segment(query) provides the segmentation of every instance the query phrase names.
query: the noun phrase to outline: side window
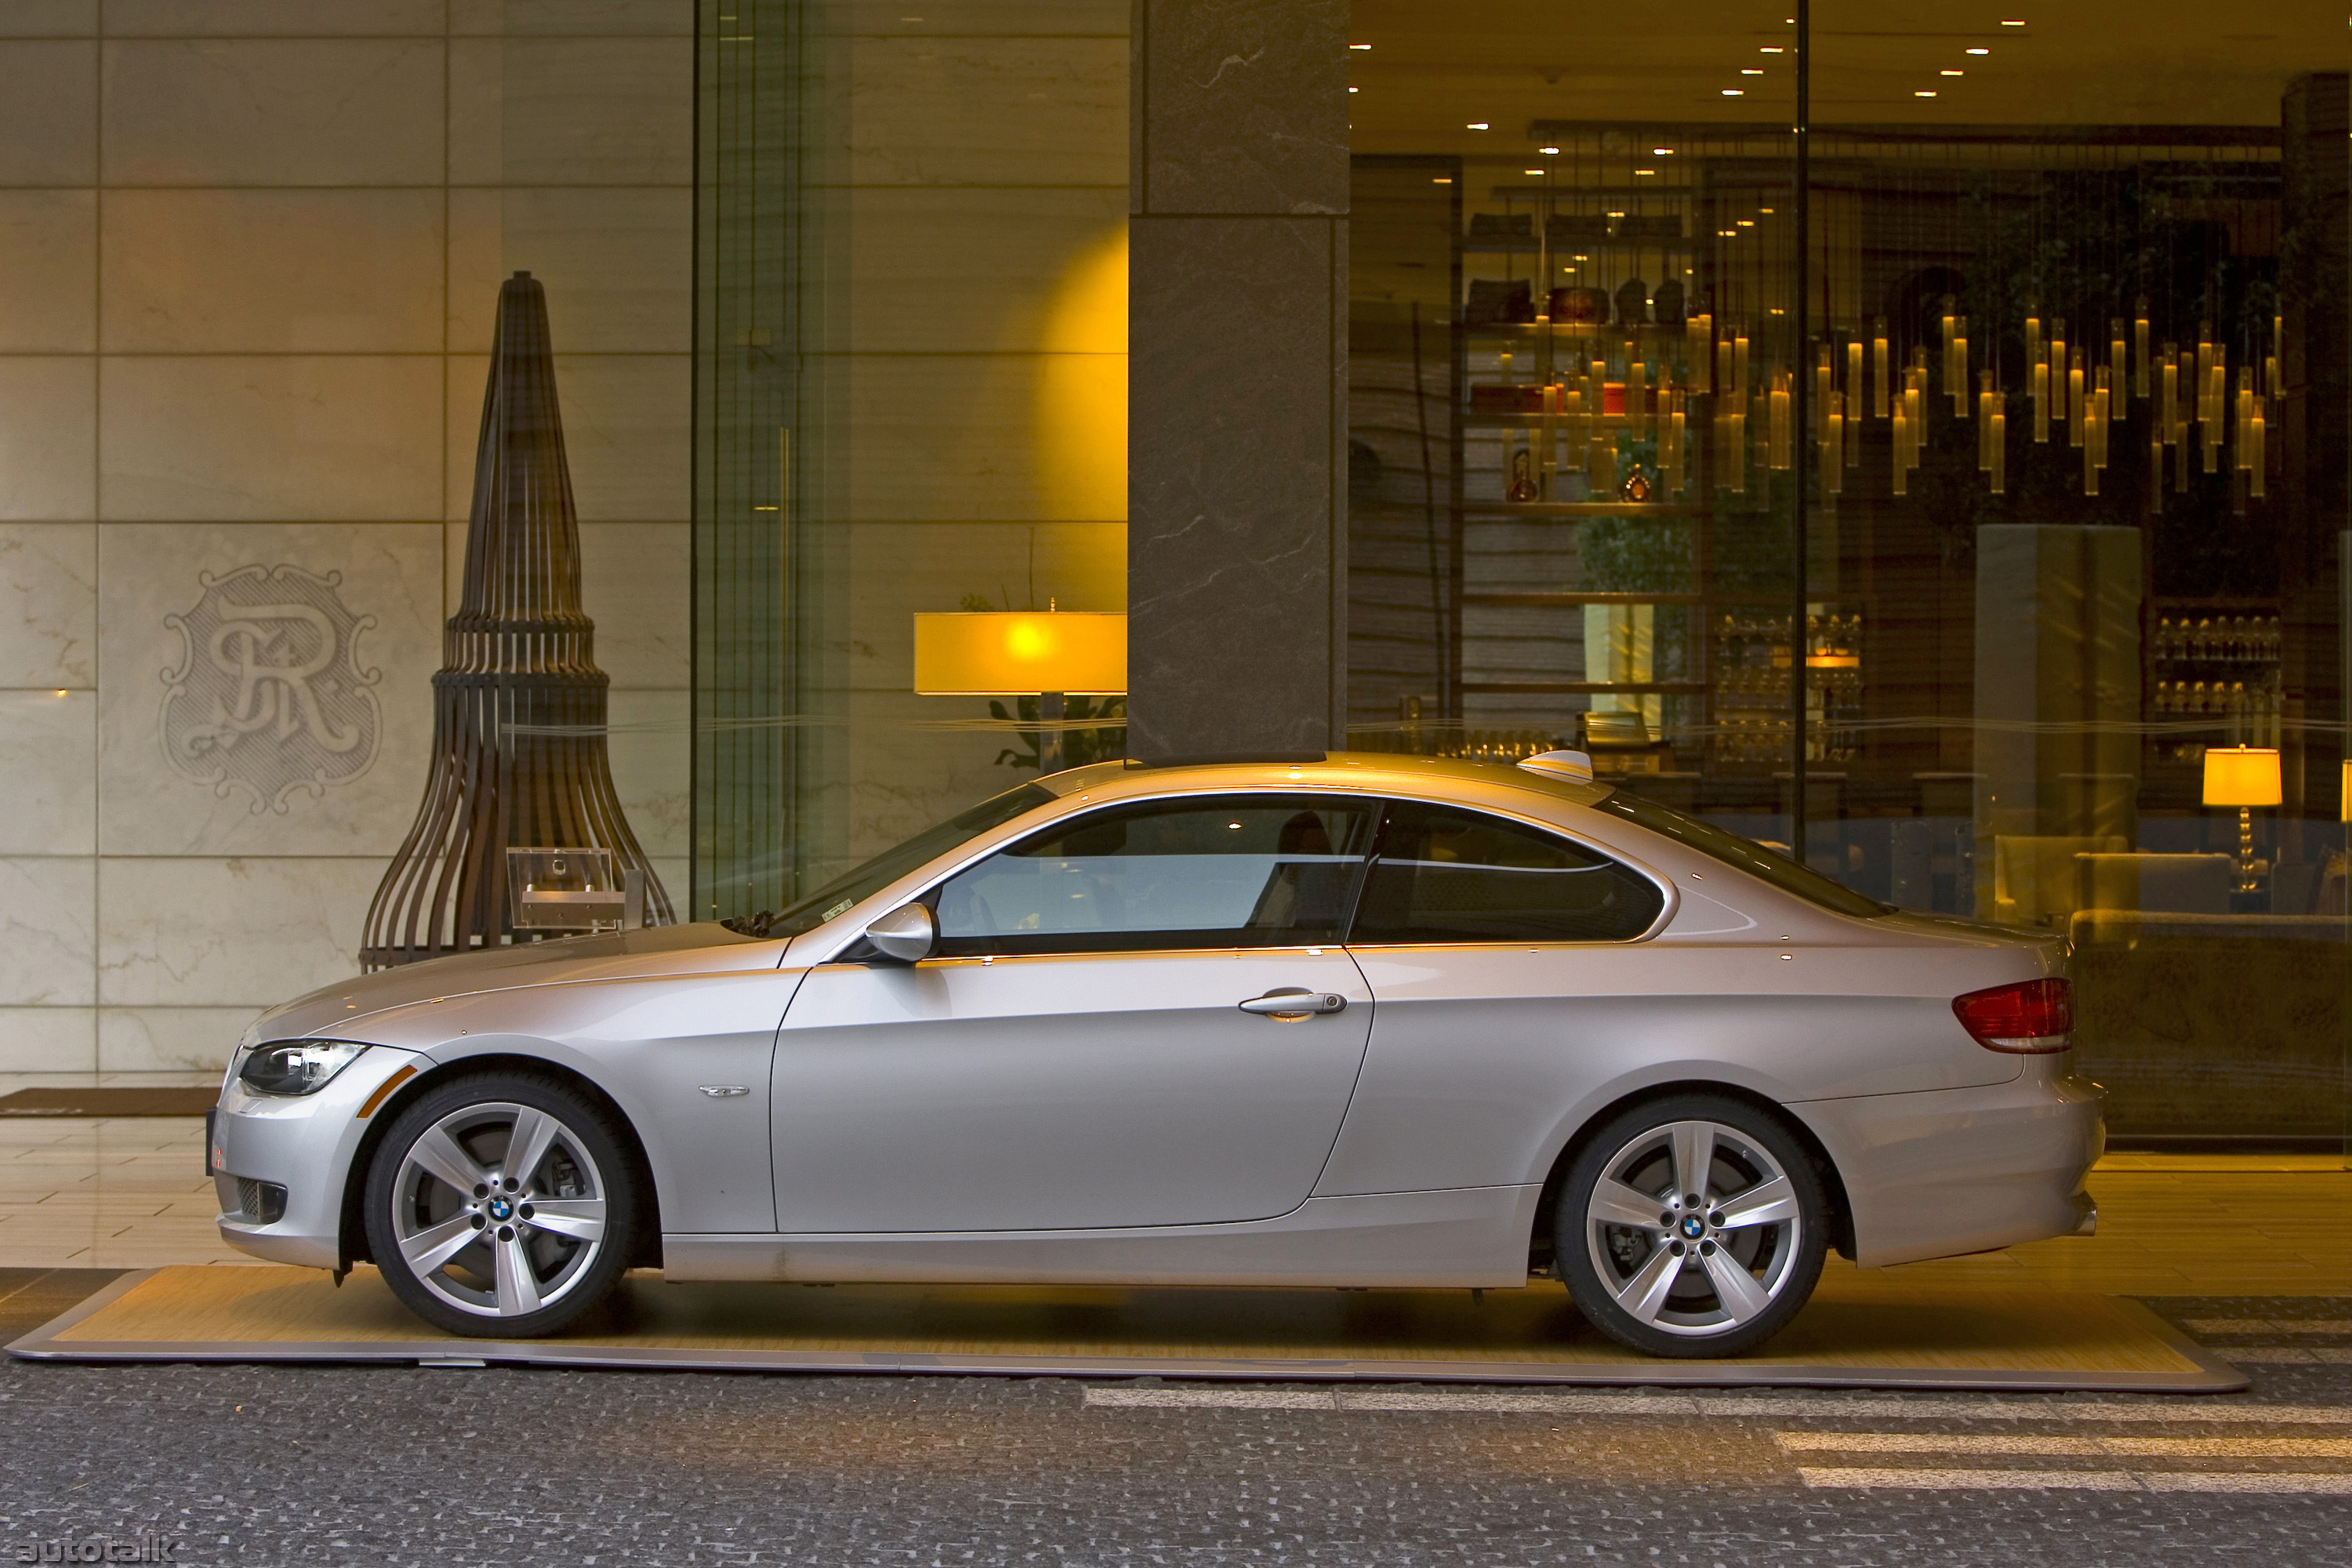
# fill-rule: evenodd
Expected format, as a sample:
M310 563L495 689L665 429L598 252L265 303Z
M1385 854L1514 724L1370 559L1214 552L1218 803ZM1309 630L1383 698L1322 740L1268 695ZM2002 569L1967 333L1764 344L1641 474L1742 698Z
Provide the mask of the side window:
M949 956L1294 945L1337 941L1370 836L1374 809L1368 803L1318 796L1234 795L1116 807L1091 813L1000 851L943 884L937 903L941 953Z
M1648 931L1664 907L1664 895L1646 877L1565 839L1475 812L1419 804L1391 805L1349 940L1357 943L1548 942L1630 941Z

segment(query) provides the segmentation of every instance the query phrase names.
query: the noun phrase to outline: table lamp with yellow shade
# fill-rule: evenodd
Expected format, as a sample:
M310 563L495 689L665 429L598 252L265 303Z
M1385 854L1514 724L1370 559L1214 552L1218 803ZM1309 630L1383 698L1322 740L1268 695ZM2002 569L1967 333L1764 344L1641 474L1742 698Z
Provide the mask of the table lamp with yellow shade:
M2257 891L2250 811L2256 806L2277 806L2283 799L2279 751L2271 747L2209 747L2204 753L2202 804L2210 806L2237 807L2239 814L2238 892L2244 896Z
M1062 764L1061 724L1067 695L1122 695L1127 689L1127 616L1124 613L1049 612L917 613L914 617L915 691L920 695L1039 696L1041 773L1057 772Z

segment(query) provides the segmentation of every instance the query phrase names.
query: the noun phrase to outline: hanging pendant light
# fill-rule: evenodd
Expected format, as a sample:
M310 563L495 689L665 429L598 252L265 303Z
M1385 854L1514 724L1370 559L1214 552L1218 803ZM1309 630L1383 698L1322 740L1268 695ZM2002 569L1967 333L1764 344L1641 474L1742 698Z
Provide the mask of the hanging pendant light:
M2050 416L2059 426L2066 426L2070 420L2068 398L2068 347L2066 338L2066 323L2063 318L2054 318L2052 322L2049 360L2050 369Z
M2177 343L2167 342L2163 346L2158 370L2158 405L2154 438L2158 446L2173 446L2179 440L2179 393Z
M2263 398L2252 398L2247 438L2250 449L2248 460L2250 495L2258 500L2266 497L2267 445L2267 420Z
M1910 461L1911 423L1904 404L1899 402L1894 405L1892 416L1893 450L1891 486L1893 495L1899 497L1906 495Z
M1825 427L1822 446L1821 472L1824 496L1835 496L1842 493L1844 464L1843 452L1846 422L1843 395L1832 391L1826 400Z
M1994 377L1990 371L1979 372L1978 398L1979 429L1979 465L1980 471L1989 475L1992 472L1994 444L1993 408L1996 396L1993 387Z
M2084 351L2080 348L2072 348L2068 355L2065 400L2070 445L2079 448L2084 445L2086 404L2089 384Z
M1844 391L1850 424L1858 426L1864 416L1864 346L1858 333L1847 341ZM1848 446L1850 449L1855 445L1850 440Z
M2151 328L2147 297L2143 296L2137 300L2133 325L2134 336L2134 369L2133 395L2143 402L2151 396L2150 335Z
M1785 371L1776 371L1773 375L1769 394L1769 464L1773 470L1787 470L1791 465L1791 387L1790 374Z
M1889 417L1892 392L1891 350L1886 320L1882 316L1874 319L1873 344L1874 416L1882 420Z
M1986 423L1990 432L1987 438L1990 452L1990 486L1991 495L2005 494L2007 434L2006 426L2005 396L1996 390L1992 395Z
M1969 416L1969 345L1968 318L1963 314L1956 318L1956 327L1946 368L1946 391L1952 400L1954 417L1965 419Z
M2033 441L2039 445L2049 442L2052 413L2049 345L2041 341L2039 321L2029 321L2029 341L2032 358L2029 372L2029 393Z
M2126 323L2123 318L2117 317L2110 321L2109 363L2110 384L2115 398L2120 401L2127 397L2127 389L2130 384L2126 332Z
M1686 321L1686 340L1685 350L1691 384L1689 391L1700 395L1712 393L1714 363L1717 350L1713 336L1712 312L1696 312Z

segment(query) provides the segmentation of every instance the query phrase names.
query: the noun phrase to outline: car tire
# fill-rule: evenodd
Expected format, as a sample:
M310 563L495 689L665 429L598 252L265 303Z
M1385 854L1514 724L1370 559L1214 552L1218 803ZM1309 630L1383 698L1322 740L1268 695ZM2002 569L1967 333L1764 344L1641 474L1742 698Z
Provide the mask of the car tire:
M633 1256L641 1203L632 1147L608 1113L562 1080L528 1072L471 1075L433 1087L399 1113L373 1153L362 1195L367 1238L376 1267L399 1300L435 1327L468 1338L522 1338L556 1333L591 1310L611 1290ZM509 1155L529 1168L509 1171Z
M1779 1117L1729 1096L1690 1093L1635 1106L1594 1131L1570 1165L1558 1199L1554 1256L1576 1306L1596 1328L1629 1348L1663 1358L1730 1357L1752 1350L1786 1326L1811 1296L1824 1261L1829 1226L1822 1181L1804 1146Z

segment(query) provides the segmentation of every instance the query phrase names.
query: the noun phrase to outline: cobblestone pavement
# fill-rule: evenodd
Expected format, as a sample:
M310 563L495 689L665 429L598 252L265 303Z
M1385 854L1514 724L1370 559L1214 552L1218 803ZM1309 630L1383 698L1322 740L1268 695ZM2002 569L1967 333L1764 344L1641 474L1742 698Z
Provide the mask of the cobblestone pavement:
M185 1563L656 1563L1175 1565L1864 1564L2352 1564L2352 1364L2334 1360L2258 1363L2250 1394L2220 1398L1402 1388L908 1377L830 1378L477 1369L0 1364L0 1548L160 1534ZM2352 1339L2352 1299L2168 1300L2158 1309L2234 1350L2339 1348ZM102 1277L63 1276L0 1303L0 1333L22 1332Z

